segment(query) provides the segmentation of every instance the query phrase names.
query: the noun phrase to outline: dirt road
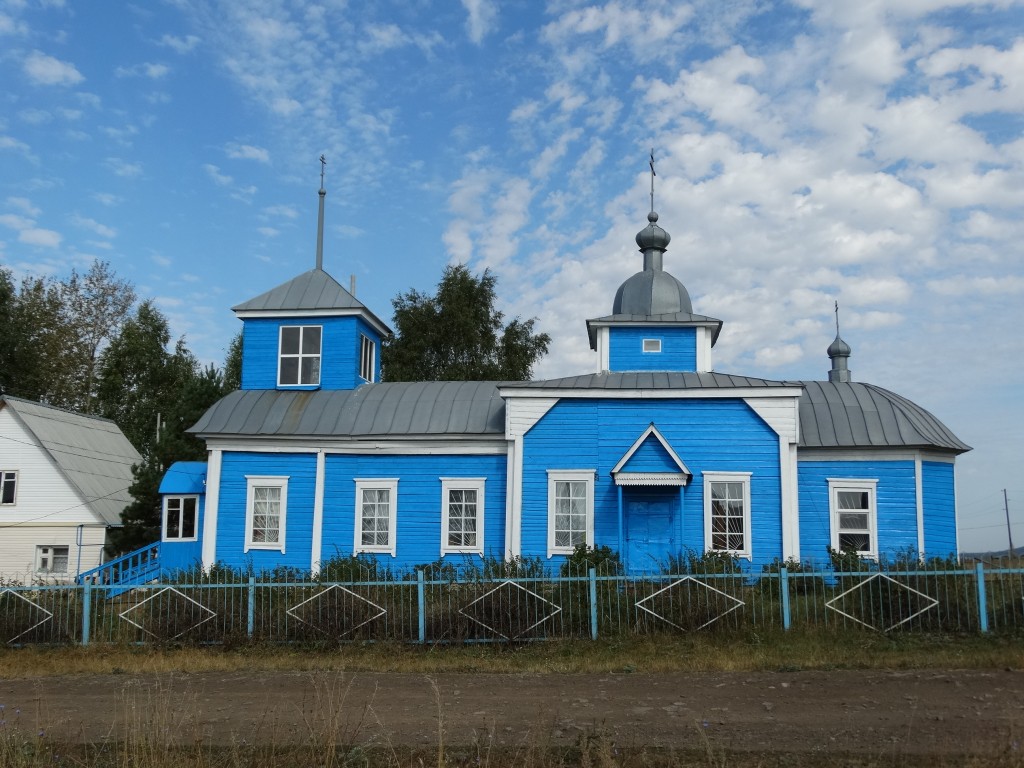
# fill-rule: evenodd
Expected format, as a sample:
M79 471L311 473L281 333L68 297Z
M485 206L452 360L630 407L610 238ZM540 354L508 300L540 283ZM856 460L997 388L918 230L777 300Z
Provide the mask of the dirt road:
M832 751L870 756L901 754L995 754L1015 750L1024 736L1024 672L931 670L910 672L856 671L752 673L555 675L323 673L184 674L169 677L94 675L0 681L0 703L6 726L45 732L46 738L79 742L121 738L132 728L177 741L221 744L247 742L300 743L331 738L348 744L436 745L442 727L446 745L491 740L498 745L517 745L531 739L557 745L575 743L583 732L599 730L624 747L653 746L687 749L707 744L726 750L802 753Z

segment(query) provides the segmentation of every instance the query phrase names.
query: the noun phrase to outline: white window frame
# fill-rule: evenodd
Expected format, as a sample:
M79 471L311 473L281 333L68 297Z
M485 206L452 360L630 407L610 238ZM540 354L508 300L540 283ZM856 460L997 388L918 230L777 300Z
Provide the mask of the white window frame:
M568 546L556 546L556 488L558 482L586 482L586 497L585 544L589 547L594 547L594 489L596 469L583 469L581 470L548 470L548 533L547 554L548 558L557 555L572 555L576 545Z
M726 552L736 556L751 559L752 555L751 504L750 486L752 473L748 472L727 472L716 471L702 473L703 481L705 536L705 552ZM717 482L741 483L743 491L743 536L744 546L739 549L719 549L712 546L713 541L712 520L712 484Z
M274 550L285 554L287 507L288 476L281 476L247 475L245 539L244 552L252 550ZM257 487L278 488L280 492L280 502L278 536L278 542L254 541L253 536L255 490Z
M199 496L192 494L172 495L164 496L163 503L163 511L162 540L174 542L198 541L199 517ZM195 510L194 531L192 536L185 536L181 535L174 537L169 536L169 520L171 512L171 502L175 501L180 504L176 512L179 517L178 523L179 533L183 527L182 523L183 519L184 505L187 500L192 500L195 504Z
M288 324L279 326L278 366L277 371L277 387L308 387L319 386L322 379L323 325L302 325ZM317 328L320 333L320 344L316 354L302 352L303 338L307 329ZM287 357L296 359L298 363L298 381L294 383L282 383L282 376L283 360ZM285 329L295 329L299 329L299 352L294 354L283 352L283 337ZM315 357L319 363L315 382L302 382L302 360Z
M7 506L13 506L17 504L18 480L19 474L17 470L0 470L0 505ZM9 502L3 502L3 490L8 482L12 482L14 486L14 492L13 499Z
M388 554L395 558L397 547L397 518L398 496L398 478L356 478L355 486L354 545L353 554L368 553ZM388 542L383 545L366 545L362 543L363 505L363 493L367 490L389 490L388 531Z
M644 338L642 341L642 354L656 354L662 352L662 340L659 338Z
M376 349L376 343L366 335L360 333L360 367L359 374L362 379L368 382L373 382L375 377Z
M69 573L70 563L70 545L37 545L36 550L36 572L42 574L65 575ZM65 565L63 570L57 570L52 567L54 561L56 557L56 550L64 550L64 555ZM50 563L50 567L43 568L44 558Z
M449 554L484 554L485 486L485 478L457 478L441 477L441 508L442 512L441 533L441 544L440 551L442 556ZM450 527L451 491L476 491L476 543L472 546L459 546L449 544Z
M838 500L839 493L843 491L850 491L859 493L866 492L868 496L868 528L861 532L868 533L870 547L866 550L858 550L858 554L863 557L877 560L879 550L878 545L877 522L877 479L851 478L828 478L831 537L831 546L836 552L840 551L840 510Z

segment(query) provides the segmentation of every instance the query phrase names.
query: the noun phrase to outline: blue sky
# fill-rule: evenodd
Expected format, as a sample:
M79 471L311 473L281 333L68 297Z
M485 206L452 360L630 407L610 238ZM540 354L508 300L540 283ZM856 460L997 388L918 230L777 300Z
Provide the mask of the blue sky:
M538 377L593 371L583 319L608 314L616 287L642 264L632 237L647 222L649 150L657 156L656 208L673 239L664 264L691 292L695 311L726 321L712 360L717 370L771 378L824 379L837 299L854 378L893 389L933 411L975 450L958 461L962 548L1006 546L1001 489L1008 488L1016 544L1024 544L1024 137L1024 7L1018 2L819 0L582 1L408 0L357 2L170 0L137 3L0 0L0 262L16 273L61 276L103 258L157 305L203 361L219 361L239 324L228 308L314 266L319 154L328 156L325 268L345 285L354 274L359 298L384 319L397 292L432 288L447 262L495 271L505 313L534 318L555 339Z

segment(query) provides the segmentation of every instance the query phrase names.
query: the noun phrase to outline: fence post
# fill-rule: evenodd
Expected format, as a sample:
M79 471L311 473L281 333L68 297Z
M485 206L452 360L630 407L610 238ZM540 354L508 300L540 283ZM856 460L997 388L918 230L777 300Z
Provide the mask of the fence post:
M83 613L82 620L82 637L81 642L82 646L88 646L90 641L91 627L91 599L92 585L89 579L84 579L82 587L83 587L82 606Z
M789 594L789 577L788 570L785 566L781 566L779 572L779 580L783 626L784 630L789 630L791 626L790 597Z
M418 635L419 643L425 644L426 640L425 611L425 575L423 569L417 569L417 594L418 616Z
M596 570L593 568L589 568L589 587L590 609L590 614L591 636L592 640L598 640L598 615Z
M976 563L976 581L979 616L979 628L982 633L989 632L987 610L986 588L984 572L984 563L980 561Z
M255 625L255 598L256 594L255 583L255 576L250 576L248 586L247 628L247 634L249 638L253 638Z

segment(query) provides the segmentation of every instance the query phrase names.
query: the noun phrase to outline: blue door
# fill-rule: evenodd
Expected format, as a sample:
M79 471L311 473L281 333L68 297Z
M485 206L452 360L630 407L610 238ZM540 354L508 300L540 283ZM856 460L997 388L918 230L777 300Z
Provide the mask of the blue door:
M666 564L669 556L679 552L679 498L678 491L659 490L627 491L624 495L624 527L626 567L630 572L656 571Z

